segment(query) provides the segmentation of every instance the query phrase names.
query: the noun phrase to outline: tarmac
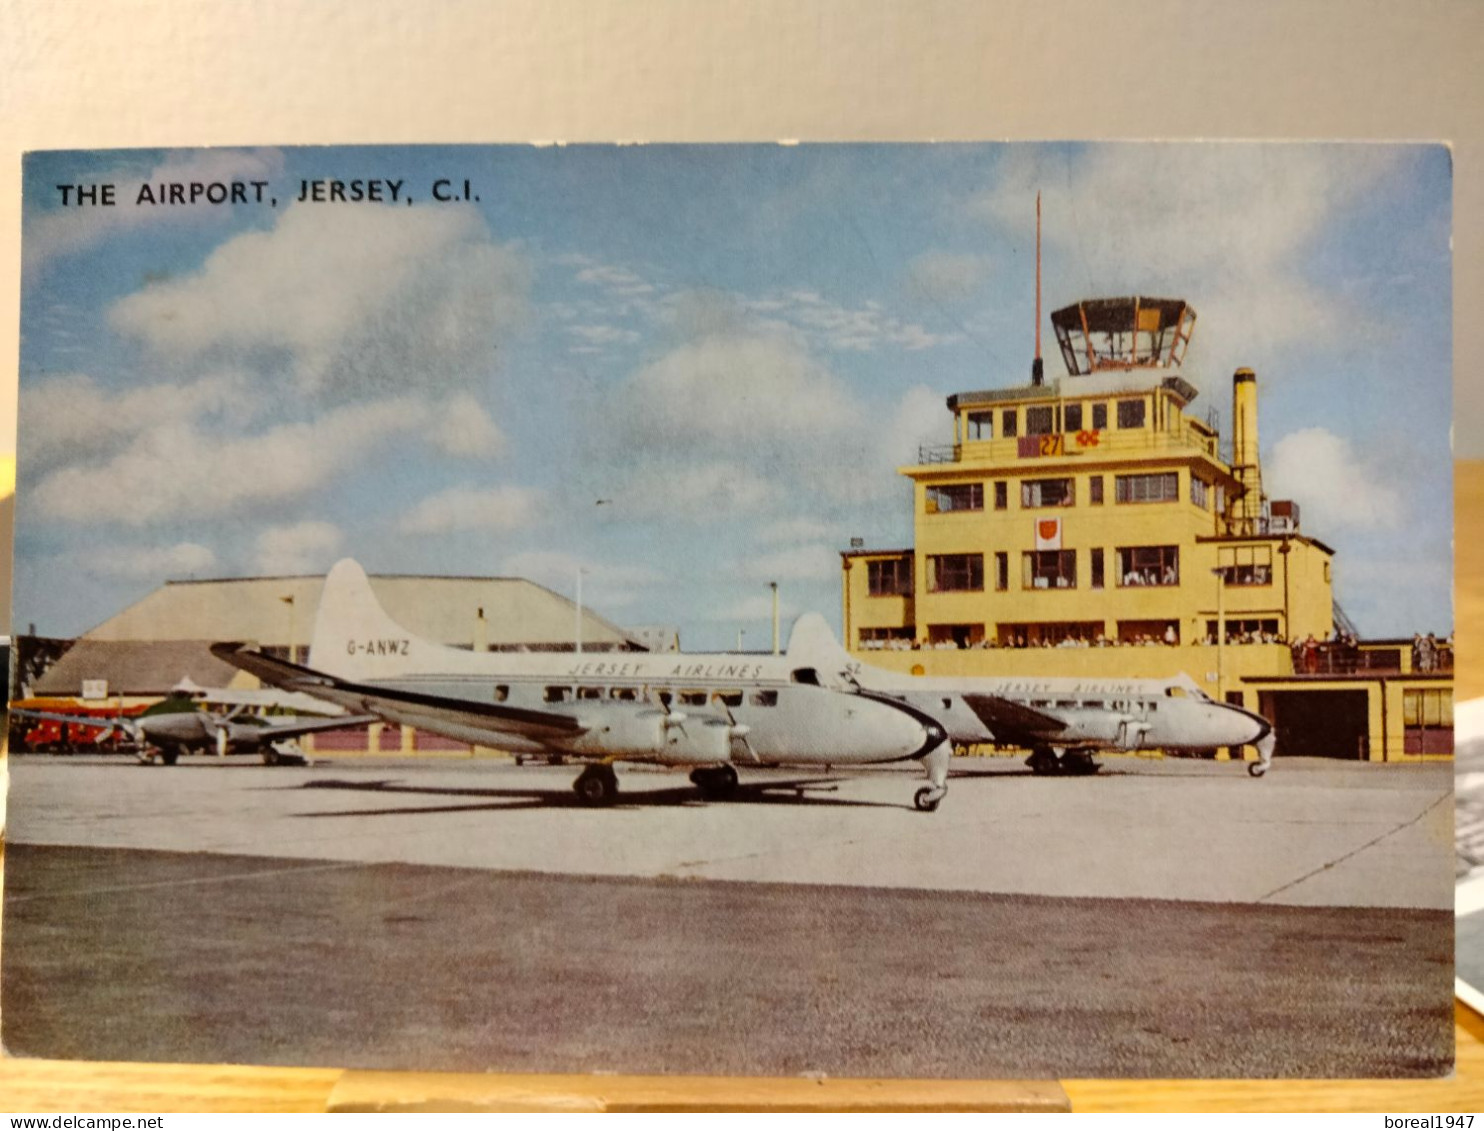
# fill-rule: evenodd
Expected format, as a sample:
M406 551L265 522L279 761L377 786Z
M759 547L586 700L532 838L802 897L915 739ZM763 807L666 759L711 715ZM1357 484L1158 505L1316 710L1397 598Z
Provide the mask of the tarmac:
M1447 1072L1452 1059L1451 768L1282 760L1260 781L1232 763L1112 758L1095 778L1037 779L1009 758L957 759L944 805L933 815L911 809L918 776L889 770L854 777L743 772L744 789L730 802L704 802L681 774L621 767L622 801L608 810L580 807L570 787L575 767L515 766L499 759L339 759L291 769L195 757L175 767L141 767L122 759L13 757L4 937L3 1040L13 1055L471 1070L924 1076L1429 1076Z

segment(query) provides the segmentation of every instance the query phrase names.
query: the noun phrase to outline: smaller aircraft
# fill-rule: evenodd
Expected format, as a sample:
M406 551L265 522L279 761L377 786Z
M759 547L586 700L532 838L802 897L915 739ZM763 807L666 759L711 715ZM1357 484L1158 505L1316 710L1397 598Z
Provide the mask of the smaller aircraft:
M303 764L304 755L292 740L306 734L361 725L376 721L371 715L306 718L298 715L262 715L242 714L245 704L225 713L201 709L199 699L191 694L174 693L137 716L117 716L110 719L14 707L11 712L19 716L102 728L95 740L101 746L117 731L124 735L141 763L157 761L173 766L183 753L214 752L220 756L231 754L259 754L266 765ZM325 712L336 710L326 703Z
M844 650L823 618L812 612L798 618L792 631L786 656L796 664L808 664L819 672L822 684L901 701L937 719L956 746L991 744L1031 749L1028 764L1035 774L1088 774L1099 769L1093 753L1147 748L1202 752L1253 745L1259 760L1247 763L1251 777L1262 777L1270 767L1277 739L1269 720L1243 708L1211 700L1188 675L1164 679L1103 679L1020 677L941 677L911 676L860 662Z

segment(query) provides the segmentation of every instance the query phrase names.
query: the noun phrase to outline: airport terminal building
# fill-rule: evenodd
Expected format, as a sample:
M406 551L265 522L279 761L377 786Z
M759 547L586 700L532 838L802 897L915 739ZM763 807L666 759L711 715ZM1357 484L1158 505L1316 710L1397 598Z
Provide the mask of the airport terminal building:
M1302 525L1299 504L1264 494L1258 441L1258 380L1250 369L1233 375L1231 433L1222 436L1218 412L1192 412L1198 391L1180 373L1196 314L1184 300L1134 297L1080 301L1051 315L1067 377L1046 382L1038 360L1030 385L957 393L947 398L953 442L920 449L917 462L900 470L913 484L913 547L842 552L843 631L848 649L872 664L921 675L1164 677L1188 673L1213 697L1261 712L1278 727L1280 753L1391 761L1448 756L1452 749L1451 646L1433 639L1359 641L1334 600L1334 550Z

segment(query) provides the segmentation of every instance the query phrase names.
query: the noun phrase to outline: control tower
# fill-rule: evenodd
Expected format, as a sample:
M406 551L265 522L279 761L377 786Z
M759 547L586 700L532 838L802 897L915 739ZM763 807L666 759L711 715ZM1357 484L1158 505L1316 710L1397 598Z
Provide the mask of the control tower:
M1197 312L1183 299L1136 297L1087 299L1053 312L1050 316L1069 375L1081 376L1103 371L1139 368L1180 368L1193 331Z

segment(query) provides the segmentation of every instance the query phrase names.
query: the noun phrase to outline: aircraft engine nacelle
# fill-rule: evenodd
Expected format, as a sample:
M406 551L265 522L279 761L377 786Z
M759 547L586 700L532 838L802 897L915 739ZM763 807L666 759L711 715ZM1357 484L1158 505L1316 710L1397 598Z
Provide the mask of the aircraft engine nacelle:
M666 738L666 747L663 759L666 763L680 765L711 765L731 761L733 737L742 737L747 731L747 727L734 725L729 719L718 716L699 716L692 714L681 725L670 726Z
M588 728L585 732L562 744L573 753L581 755L655 760L663 755L667 747L668 717L662 709L647 707L623 707L605 705L582 714L582 721Z

